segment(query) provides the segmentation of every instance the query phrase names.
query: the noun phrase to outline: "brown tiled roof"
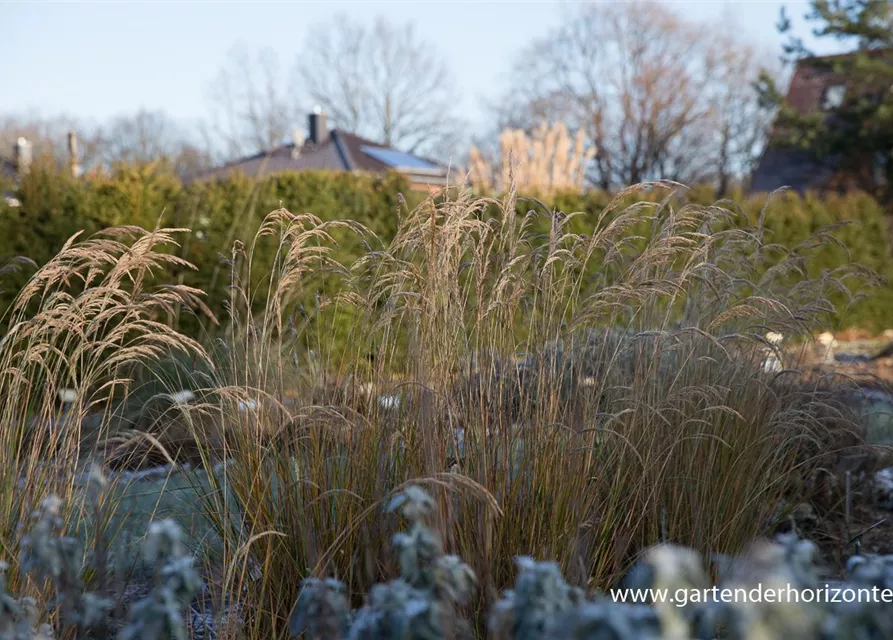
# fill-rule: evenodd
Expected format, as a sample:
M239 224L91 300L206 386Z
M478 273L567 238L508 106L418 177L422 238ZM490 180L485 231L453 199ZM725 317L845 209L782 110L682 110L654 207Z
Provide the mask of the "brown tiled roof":
M799 64L794 71L786 98L786 102L793 108L801 113L807 113L818 108L825 90L830 86L840 81L838 77L828 70L817 68L813 66Z
M845 76L835 72L829 66L833 61L857 55L852 52L806 58L798 61L793 75L786 98L788 104L801 113L806 113L819 107L824 91L833 85L846 84L849 91L853 89L852 84ZM878 49L860 53L874 58L893 57L893 49Z

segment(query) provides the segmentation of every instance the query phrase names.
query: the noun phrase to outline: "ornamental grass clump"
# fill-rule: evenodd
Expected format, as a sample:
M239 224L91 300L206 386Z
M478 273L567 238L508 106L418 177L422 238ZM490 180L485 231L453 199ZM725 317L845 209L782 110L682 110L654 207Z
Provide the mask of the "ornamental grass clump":
M823 388L796 375L797 360L765 337L775 332L796 343L833 320L832 292L858 298L873 274L851 264L832 270L811 270L811 256L834 238L832 228L794 247L775 245L762 217L751 221L730 202L707 207L682 202L679 185L660 183L636 188L668 192L664 200L628 204L636 189L622 193L596 220L517 199L511 190L501 201L447 192L411 210L399 209L396 235L389 240L352 221L327 221L281 209L269 215L254 242L233 248L230 317L215 386L182 410L197 426L204 419L229 426L218 445L198 445L205 467L226 456L226 473L209 475L203 508L221 541L213 561L224 567L225 591L257 613L245 623L257 637L280 636L305 578L332 574L344 583L350 604L399 569L388 549L396 531L392 521L378 516L397 486L435 483L433 517L445 547L468 563L481 585L470 605L474 632L484 634L488 611L516 578L515 554L551 559L574 585L605 589L625 574L646 549L664 540L708 552L733 553L772 527L780 504L806 498L829 455L860 442L854 416ZM359 237L367 251L353 262L336 260L340 240ZM273 271L255 272L262 250L272 261ZM400 602L397 593L379 591L381 597ZM766 367L768 349L776 364Z
M47 264L40 266L15 297L2 320L8 330L0 340L0 526L0 543L10 567L6 575L11 589L24 590L18 559L22 537L20 528L51 494L59 497L59 512L52 516L70 531L86 497L79 495L77 478L94 461L130 442L139 441L144 451L164 449L164 436L127 429L117 431L114 410L132 394L139 371L176 354L207 361L202 345L165 322L177 311L202 311L201 293L188 287L157 282L157 275L170 267L189 269L192 265L171 253L180 229L149 231L135 227L109 228L88 238L73 235Z

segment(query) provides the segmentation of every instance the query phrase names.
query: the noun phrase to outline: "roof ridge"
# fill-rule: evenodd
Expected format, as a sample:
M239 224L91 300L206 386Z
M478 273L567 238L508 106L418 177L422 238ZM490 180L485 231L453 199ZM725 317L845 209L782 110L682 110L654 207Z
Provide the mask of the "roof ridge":
M286 149L288 147L294 147L294 143L288 143L279 145L267 150L260 151L250 155L238 157L214 168L217 169L223 169L252 160L264 158L273 155L278 151Z
M348 136L353 138L362 145L373 146L383 148L393 148L385 144L378 142L372 140L364 137L357 134L345 131L337 130L340 134L344 136Z
M341 159L345 170L352 171L356 168L356 164L347 146L341 138L343 134L339 129L335 128L330 131L330 136Z

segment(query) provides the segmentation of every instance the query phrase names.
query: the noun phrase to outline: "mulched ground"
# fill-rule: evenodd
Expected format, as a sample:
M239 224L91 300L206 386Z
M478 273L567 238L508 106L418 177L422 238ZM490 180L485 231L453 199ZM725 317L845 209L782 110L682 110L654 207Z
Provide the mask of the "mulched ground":
M842 574L848 558L857 553L886 555L893 554L893 512L877 505L872 494L873 483L870 475L852 479L851 492L851 511L848 523L843 496L833 503L823 505L824 510L814 513L814 520L803 525L803 533L819 545L821 555L828 565L829 577L837 577ZM832 352L838 356L832 363L816 350L807 353L805 367L812 374L833 374L850 378L871 395L882 397L889 394L889 399L893 399L893 357L884 357L869 361L858 361L847 356L874 356L882 352L891 342L891 336L839 335ZM858 543L850 542L858 535Z

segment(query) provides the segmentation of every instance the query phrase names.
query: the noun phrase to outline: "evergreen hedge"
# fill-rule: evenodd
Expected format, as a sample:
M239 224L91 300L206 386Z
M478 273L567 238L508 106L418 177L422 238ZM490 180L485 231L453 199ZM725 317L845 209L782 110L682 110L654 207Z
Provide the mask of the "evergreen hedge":
M225 317L226 302L231 294L230 268L234 241L250 242L266 214L282 206L295 213L312 213L323 220L350 219L368 227L385 243L395 235L401 212L422 202L424 195L411 191L405 178L395 174L383 178L345 173L317 172L287 172L257 180L238 175L224 180L185 185L172 175L151 166L120 167L110 176L74 179L50 166L37 165L18 187L16 195L22 206L13 208L0 201L0 258L4 262L23 255L42 265L54 256L69 237L80 230L88 235L112 226L133 225L151 229L156 226L191 228L178 252L199 269L158 275L158 283L181 282L206 291L208 307L219 317ZM850 258L892 280L893 265L883 209L873 198L861 193L823 197L788 193L775 194L765 211L766 240L792 248L824 226L853 222L833 232L845 246L823 248L812 269L831 269ZM520 198L517 207L521 215L534 208L547 215L549 209L584 213L568 222L575 232L588 233L611 200L610 194L594 190L585 194L562 194L542 200ZM892 327L888 312L893 306L893 286L884 284L841 316L841 325L877 331ZM746 197L738 192L719 205L739 209L753 223L767 203L767 194ZM0 295L0 314L4 314L14 295L31 272L26 268L2 275ZM340 236L339 260L357 256L365 249L360 239L346 231ZM701 205L715 203L711 189L694 187L680 197ZM266 264L252 266L255 274L270 270L277 248L270 237L269 247L258 253ZM663 199L667 192L654 189L628 196L628 202ZM180 325L198 330L197 318L180 317ZM548 234L548 215L541 216L536 229ZM649 229L633 229L630 233L647 234Z

